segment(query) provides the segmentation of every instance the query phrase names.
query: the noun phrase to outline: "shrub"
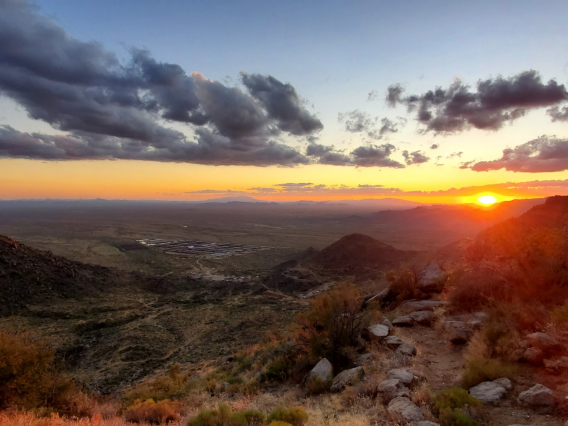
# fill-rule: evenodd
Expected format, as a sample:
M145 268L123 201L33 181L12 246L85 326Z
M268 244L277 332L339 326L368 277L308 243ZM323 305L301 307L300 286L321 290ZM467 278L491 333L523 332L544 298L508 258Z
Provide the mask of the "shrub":
M273 421L267 426L293 426L290 423L279 421Z
M338 285L329 292L320 294L313 300L311 309L307 312L298 315L296 319L296 326L295 340L313 362L325 357L336 367L340 367L349 362L344 352L345 348L358 346L358 337L363 329L368 326L371 319L371 312L362 310L363 306L363 300L357 288L352 284Z
M417 282L418 280L416 271L408 267L402 267L397 270L389 270L384 277L390 282L390 292L396 296L396 301L399 303L405 300L413 298L413 294L417 286Z
M168 422L178 421L180 418L179 413L180 409L180 405L177 401L164 400L156 402L151 399L144 401L138 400L124 411L124 415L126 422L136 422L134 423L148 422L152 424L160 424Z
M434 412L440 420L443 426L473 426L479 423L469 415L469 407L481 405L479 401L471 396L465 389L454 387L440 392L435 395L434 402Z
M220 404L218 409L201 411L195 418L189 420L187 424L189 426L262 426L266 424L265 416L260 411L249 410L233 413L230 407L224 404Z
M123 401L126 406L130 406L137 400L145 401L151 399L155 401L160 401L168 399L172 400L181 399L188 395L192 389L193 383L189 381L188 375L179 375L179 366L173 365L170 369L168 376L161 376L154 379L137 385L125 393Z
M268 418L268 422L280 421L288 423L294 426L302 426L306 423L308 419L308 415L305 409L301 407L292 407L290 408L278 407L270 414Z
M487 381L491 381L502 377L511 378L515 377L515 367L512 365L498 359L490 358L472 358L466 364L466 368L462 377L461 384L464 388L468 389L480 383Z

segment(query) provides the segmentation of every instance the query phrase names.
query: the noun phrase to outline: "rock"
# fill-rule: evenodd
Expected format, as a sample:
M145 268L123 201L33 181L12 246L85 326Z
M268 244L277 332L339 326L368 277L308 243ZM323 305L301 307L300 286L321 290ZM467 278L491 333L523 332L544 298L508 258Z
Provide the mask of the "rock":
M402 317L398 317L392 321L393 326L398 327L408 327L413 325L413 319L409 316L400 316Z
M557 358L551 359L544 359L543 363L546 369L552 372L559 372L568 369L568 357L564 356L562 356Z
M414 288L412 292L412 299L422 300L427 299L429 298L429 294L422 291L416 288Z
M416 322L420 324L430 326L433 321L434 316L432 312L430 311L415 311L410 314L410 317Z
M518 399L519 403L523 405L527 405L533 407L553 407L556 403L556 399L552 390L540 384L536 384L536 385L527 390L524 391L519 394Z
M383 396L384 402L389 402L396 397L409 396L409 389L405 387L403 383L395 378L386 380L380 383L377 388L377 392Z
M396 353L398 353L402 355L411 357L416 355L417 351L415 347L409 344L403 343L405 344L400 345L396 351Z
M483 382L469 389L469 394L483 403L494 403L498 401L504 397L506 393L506 389L498 383L492 382Z
M390 286L388 286L380 292L375 295L369 299L367 300L366 304L373 302L380 302L385 299L389 295L390 291Z
M543 351L541 349L533 347L528 347L524 352L522 358L522 360L526 361L536 366L541 365L543 361L544 355Z
M388 318L384 318L382 322L383 325L387 326L389 332L393 330L394 328L393 324L391 322Z
M468 342L472 334L470 330L468 329L466 324L462 321L450 320L445 320L443 327L446 332L447 332L449 341L453 344L464 344Z
M392 421L399 422L404 422L408 423L412 422L423 421L424 417L422 412L420 408L412 402L409 398L405 397L397 397L390 401L387 407L387 411Z
M338 374L333 380L330 391L334 392L338 392L344 389L347 385L352 385L358 382L363 378L365 374L363 368L359 366L351 369L345 370Z
M430 292L441 291L442 288L448 277L448 274L439 267L436 263L431 262L420 272L417 284L417 288L425 292Z
M384 344L388 347L392 349L395 349L405 343L397 336L387 336L383 341Z
M414 424L414 426L440 426L440 424L438 423L433 422L429 421L419 421Z
M365 364L373 359L373 357L371 353L366 353L361 355L354 360L354 364L357 366L361 366Z
M526 336L528 343L532 346L540 349L546 354L552 354L557 353L562 351L562 345L553 337L546 333L536 332Z
M448 303L444 301L422 300L410 300L403 302L400 306L400 308L403 312L408 313L426 310L431 311L436 308L445 306Z
M313 383L317 380L317 387L323 389L327 389L331 386L333 378L333 367L329 361L325 358L323 358L313 367L306 377L305 382L306 385Z
M366 337L368 337L368 340L373 341L380 342L386 337L389 335L389 330L387 326L382 324L376 324L371 326L366 329Z
M392 369L387 373L387 377L390 379L397 379L401 381L404 385L410 385L414 380L414 374L405 369Z
M508 391L512 390L513 388L513 386L511 380L507 378L500 378L492 381L494 383L496 383L500 385L506 389Z

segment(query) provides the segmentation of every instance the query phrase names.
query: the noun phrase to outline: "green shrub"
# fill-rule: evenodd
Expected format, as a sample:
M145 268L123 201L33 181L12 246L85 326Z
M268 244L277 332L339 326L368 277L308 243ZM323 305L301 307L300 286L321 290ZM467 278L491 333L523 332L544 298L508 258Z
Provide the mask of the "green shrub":
M468 389L480 383L493 380L504 377L511 379L515 376L515 367L498 359L488 358L476 358L468 361L462 377L461 384L464 388Z
M306 389L312 394L319 394L325 392L329 389L330 385L329 383L330 382L326 383L319 377L311 377L305 384Z
M231 416L230 423L231 426L260 426L266 424L266 418L263 413L253 410L248 410L236 413Z
M188 375L179 375L179 366L173 364L167 376L161 376L154 379L137 385L133 388L126 392L123 398L124 406L131 406L136 400L145 401L151 399L155 401L170 400L180 400L187 396L193 388L193 383L189 380Z
M219 409L202 411L194 418L189 420L187 424L189 426L262 426L266 424L266 420L264 415L261 412L253 410L246 410L241 412L233 413L230 407L224 404L220 404L218 408Z
M280 421L288 423L294 426L302 426L306 423L308 419L308 415L306 411L303 407L294 407L288 408L282 407L278 407L270 414L268 418L268 422Z
M471 418L468 412L468 408L472 406L477 406L481 403L464 389L455 387L440 392L435 395L434 402L434 412L440 420L443 426L474 426L478 424L476 420Z

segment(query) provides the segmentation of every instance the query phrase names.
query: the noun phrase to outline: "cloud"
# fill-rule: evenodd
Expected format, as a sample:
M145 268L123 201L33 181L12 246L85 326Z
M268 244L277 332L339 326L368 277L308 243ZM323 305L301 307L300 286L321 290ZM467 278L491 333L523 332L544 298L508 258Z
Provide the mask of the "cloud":
M499 130L506 122L511 122L523 116L528 110L546 107L554 108L548 110L553 119L562 119L565 110L554 109L558 104L568 101L568 93L564 85L558 84L554 79L544 83L536 71L530 70L508 78L500 77L479 81L475 90L471 92L470 87L457 80L447 90L439 87L420 95L402 96L404 89L399 85L389 86L386 100L388 105L393 107L399 104L405 105L409 112L416 112L416 119L425 126L425 131L431 131L435 133L452 133L459 132L472 128L487 130Z
M421 164L429 161L429 157L428 157L421 152L419 151L415 151L410 153L406 150L402 153L404 158L407 165L417 164Z
M471 169L475 171L484 171L504 169L509 171L534 173L545 172L555 172L568 170L568 140L541 136L541 137L518 146L514 148L508 148L503 151L503 156L499 159L491 161L486 161L478 162L472 165Z
M283 188L300 188L313 185L313 183L283 183L274 185L275 186Z
M376 145L362 146L355 149L351 154L353 158L352 163L357 166L362 167L370 167L374 166L396 168L404 168L404 165L388 157L397 149L391 144L385 144L381 145Z
M564 106L563 108L559 108L558 106L555 106L547 110L547 114L551 117L553 122L560 121L568 121L568 106Z
M372 91L368 93L367 101L373 101L377 99L378 97L378 92L375 90Z
M371 130L375 123L377 119L373 119L368 113L358 110L347 112L338 114L338 121L345 124L345 130L350 133L367 132Z
M292 85L282 83L274 77L243 73L242 78L245 90L209 80L197 73L188 76L179 65L159 62L146 50L130 48L128 60L121 61L98 42L82 42L72 37L52 20L39 14L36 7L20 0L0 0L0 94L11 98L23 107L31 118L43 121L65 134L55 136L37 133L27 134L4 125L0 133L0 156L39 159L130 159L183 162L218 165L227 164L264 166L271 165L291 166L310 163L310 159L280 140L281 135L306 136L323 129L322 123L304 108L303 102ZM163 122L178 122L193 126L194 138L166 126Z
M430 149L434 150L439 148L439 144L432 144L430 147Z

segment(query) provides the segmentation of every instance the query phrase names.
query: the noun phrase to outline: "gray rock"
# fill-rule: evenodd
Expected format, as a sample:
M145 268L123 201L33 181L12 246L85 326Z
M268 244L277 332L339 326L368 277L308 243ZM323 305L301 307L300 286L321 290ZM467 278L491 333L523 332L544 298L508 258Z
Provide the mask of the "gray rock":
M375 295L366 301L367 304L373 302L380 302L388 296L390 292L390 286L388 286L380 292Z
M397 327L406 327L413 326L414 321L413 320L410 316L402 316L395 318L392 322L393 326Z
M431 262L420 272L417 284L417 288L424 292L440 291L443 287L443 285L446 281L449 275L444 271L434 262Z
M440 424L438 423L433 422L429 421L419 421L414 424L414 426L440 426Z
M463 321L451 320L445 320L443 326L444 329L447 333L449 341L454 344L464 344L468 342L472 334L465 323Z
M557 358L551 359L544 359L543 363L546 369L552 372L560 372L568 369L568 357L566 356L562 356Z
M377 387L377 392L381 394L383 398L384 402L390 402L393 398L404 396L409 397L409 390L400 380L396 379L389 379L380 383Z
M342 390L349 385L353 385L360 381L365 375L363 368L359 366L351 369L345 370L338 374L333 380L330 391L334 392L338 392Z
M401 345L405 343L397 336L391 336L393 335L386 337L383 341L384 344L388 347L392 349L395 349L401 346Z
M415 347L409 344L403 343L405 344L400 345L396 351L396 353L398 353L402 355L411 357L416 355L417 351Z
M354 364L357 366L361 366L365 364L373 359L373 357L371 353L366 353L361 355L354 360Z
M371 341L381 342L383 339L389 335L389 331L388 327L382 324L376 324L367 328L366 333L366 337Z
M387 326L387 327L389 330L390 333L394 328L393 324L391 322L388 318L384 318L382 322L383 325Z
M319 385L322 389L326 389L330 387L332 383L333 377L333 367L329 361L325 358L323 358L313 367L306 377L305 382L306 384L311 383L318 380Z
M392 365L397 367L410 366L412 363L411 357L406 355L402 353L397 350L398 351L395 351L391 359Z
M410 385L414 380L414 374L405 369L400 369L396 368L398 369L394 369L390 370L387 374L388 379L397 379L401 381L404 385Z
M544 352L541 349L533 347L528 347L524 352L522 358L522 360L526 361L536 366L541 365L543 361L544 356Z
M533 407L554 407L556 403L556 399L552 390L540 384L536 384L536 385L527 390L524 391L519 394L518 399L519 403L523 405L527 405Z
M410 313L410 316L414 321L420 324L425 325L429 325L433 322L434 316L432 312L430 311L418 311Z
M411 422L424 421L424 416L420 408L412 402L409 398L405 397L397 397L390 401L387 407L387 411L392 421L403 422L410 423Z
M562 351L562 345L558 341L558 340L546 333L536 332L526 336L527 342L532 346L541 349L544 353L549 354L558 352Z
M498 401L504 397L506 393L506 389L498 383L492 382L483 382L469 389L469 394L483 403L494 403Z
M447 305L446 301L421 300L409 300L404 302L400 306L400 308L403 312L408 313L425 310L432 311L437 308Z
M511 380L507 378L501 378L493 380L493 383L496 383L500 385L506 389L508 391L512 390L513 388L513 386Z

